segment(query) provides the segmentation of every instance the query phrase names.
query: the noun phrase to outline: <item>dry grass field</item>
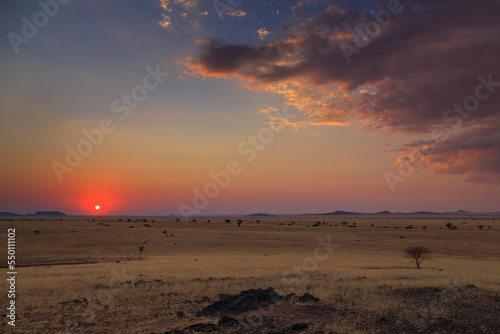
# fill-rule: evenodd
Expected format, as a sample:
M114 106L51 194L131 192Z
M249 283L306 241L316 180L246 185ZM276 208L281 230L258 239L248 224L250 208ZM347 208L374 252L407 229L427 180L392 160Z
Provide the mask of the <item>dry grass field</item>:
M500 333L500 218L366 217L297 216L292 217L260 217L196 218L196 222L185 223L174 218L148 217L62 217L41 219L36 217L4 218L0 220L1 233L16 227L17 284L16 289L16 327L7 326L4 312L0 331L18 333L342 333ZM236 295L245 290L269 288L285 298L274 303L261 303L234 313L203 316L198 313L227 294ZM424 261L420 270L404 256L403 249L410 245L424 246L432 250L431 258ZM303 302L298 298L307 293L319 297L318 301ZM1 246L3 254L7 254L6 235L2 233ZM2 295L8 290L6 281L2 280ZM457 226L456 230L447 229L447 222ZM1 306L4 311L7 305L3 297ZM476 225L485 225L481 231ZM237 219L244 221L238 226Z

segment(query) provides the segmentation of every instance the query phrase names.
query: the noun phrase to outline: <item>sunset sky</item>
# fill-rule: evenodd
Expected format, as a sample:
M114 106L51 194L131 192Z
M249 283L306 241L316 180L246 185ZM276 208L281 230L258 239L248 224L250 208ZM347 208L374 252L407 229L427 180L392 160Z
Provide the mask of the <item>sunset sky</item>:
M7 0L0 3L0 211L27 213L44 210L59 210L69 214L177 215L188 209L195 215L270 213L315 213L339 210L368 212L385 211L499 211L500 204L500 0L387 1L257 0L45 0L39 1ZM218 185L212 178L219 174Z

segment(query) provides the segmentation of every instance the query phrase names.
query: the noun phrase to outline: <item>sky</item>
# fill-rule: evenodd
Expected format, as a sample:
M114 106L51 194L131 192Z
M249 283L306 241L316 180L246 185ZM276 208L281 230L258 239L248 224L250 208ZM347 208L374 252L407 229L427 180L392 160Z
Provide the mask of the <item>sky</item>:
M25 214L37 211L57 210L76 215L225 215L264 212L282 214L318 213L339 210L364 212L391 211L498 211L500 200L500 0L456 1L392 0L388 1L258 0L40 0L5 0L0 5L0 210Z

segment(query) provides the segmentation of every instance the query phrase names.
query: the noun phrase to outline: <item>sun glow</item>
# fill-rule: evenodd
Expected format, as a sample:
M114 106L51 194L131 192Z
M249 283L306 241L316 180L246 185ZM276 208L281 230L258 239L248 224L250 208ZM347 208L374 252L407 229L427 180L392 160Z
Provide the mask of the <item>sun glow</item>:
M96 209L94 210L100 210L101 207L98 205L97 204L94 208Z

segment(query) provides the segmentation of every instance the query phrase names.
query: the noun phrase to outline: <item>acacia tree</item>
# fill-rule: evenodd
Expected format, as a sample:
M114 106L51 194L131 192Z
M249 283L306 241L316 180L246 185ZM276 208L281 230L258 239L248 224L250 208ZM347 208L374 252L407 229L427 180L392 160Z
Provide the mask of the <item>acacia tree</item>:
M420 246L410 246L406 248L405 247L404 252L408 258L409 257L413 263L415 263L417 267L417 269L420 269L420 265L424 260L429 258L429 255L431 252L428 248Z

